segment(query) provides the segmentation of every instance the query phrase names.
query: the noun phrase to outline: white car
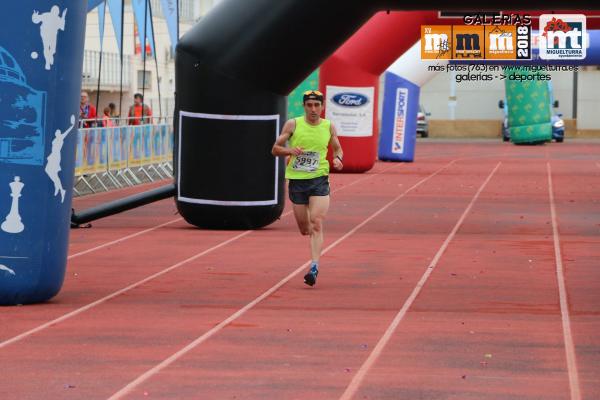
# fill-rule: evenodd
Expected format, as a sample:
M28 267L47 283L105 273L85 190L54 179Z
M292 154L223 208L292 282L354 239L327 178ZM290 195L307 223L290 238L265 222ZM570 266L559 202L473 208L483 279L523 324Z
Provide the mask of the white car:
M428 124L427 117L431 115L431 113L425 111L422 105L421 106L420 104L419 109L417 116L417 135L420 134L422 138L423 137L428 137Z

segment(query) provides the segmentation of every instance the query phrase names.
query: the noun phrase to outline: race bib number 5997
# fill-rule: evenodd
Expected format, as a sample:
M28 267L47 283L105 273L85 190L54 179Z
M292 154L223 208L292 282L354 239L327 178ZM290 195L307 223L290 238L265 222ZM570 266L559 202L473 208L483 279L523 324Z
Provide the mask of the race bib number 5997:
M316 171L319 166L320 156L318 152L306 152L302 154L297 156L296 155L292 168L297 171L312 172Z

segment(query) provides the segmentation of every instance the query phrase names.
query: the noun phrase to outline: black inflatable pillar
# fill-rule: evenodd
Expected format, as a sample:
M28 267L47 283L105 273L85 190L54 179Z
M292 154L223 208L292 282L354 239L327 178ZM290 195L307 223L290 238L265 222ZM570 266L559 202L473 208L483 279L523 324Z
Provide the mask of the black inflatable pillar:
M286 95L371 16L372 12L359 1L348 1L344 6L344 18L340 17L340 4L318 1L226 0L218 5L195 27L182 38L177 46L176 71L175 149L176 199L178 210L187 222L200 227L215 229L252 229L270 224L281 215L285 200L284 159L271 156L271 148L286 118L287 108Z

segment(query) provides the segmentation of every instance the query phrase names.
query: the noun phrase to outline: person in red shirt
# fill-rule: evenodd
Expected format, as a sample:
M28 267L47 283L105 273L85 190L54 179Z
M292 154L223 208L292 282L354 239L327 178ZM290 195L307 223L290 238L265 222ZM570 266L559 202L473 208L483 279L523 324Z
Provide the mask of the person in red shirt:
M81 92L80 107L80 117L79 115L80 123L81 128L89 128L95 125L95 120L97 116L96 108L93 105L89 104L89 97L87 92L83 91Z
M143 103L143 95L137 92L134 96L134 104L130 108L128 114L128 125L136 125L147 124L151 123L152 112L149 106Z

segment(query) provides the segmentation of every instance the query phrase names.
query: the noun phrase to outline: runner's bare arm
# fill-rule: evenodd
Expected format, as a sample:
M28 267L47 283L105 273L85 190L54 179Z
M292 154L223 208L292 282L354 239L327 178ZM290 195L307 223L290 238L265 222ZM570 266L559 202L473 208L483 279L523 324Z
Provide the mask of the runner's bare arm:
M337 129L332 122L330 128L331 135L330 142L333 152L333 165L336 170L341 170L343 167L342 159L343 161L343 151L337 135Z
M293 133L295 129L295 120L292 119L287 121L284 125L280 134L272 148L272 154L275 156L280 156L297 155L302 154L303 150L298 147L294 148L290 148L286 147L286 143L289 139Z

